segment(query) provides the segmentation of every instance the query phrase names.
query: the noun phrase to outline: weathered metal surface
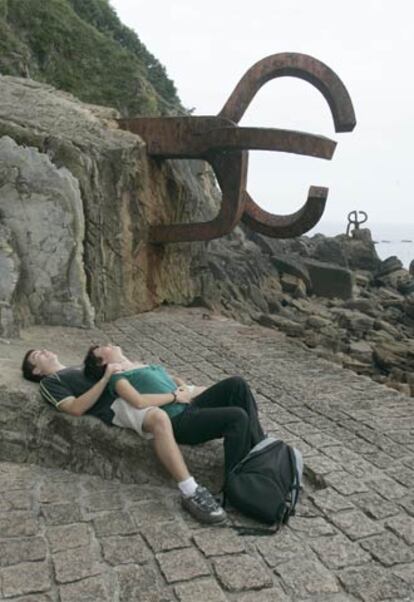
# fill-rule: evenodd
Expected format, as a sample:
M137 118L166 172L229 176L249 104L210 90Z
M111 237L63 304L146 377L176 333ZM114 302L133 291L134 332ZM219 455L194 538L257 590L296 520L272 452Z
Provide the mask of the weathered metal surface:
M147 151L149 155L165 158L204 158L213 151L218 152L229 150L273 150L290 153L302 154L331 160L337 143L328 138L296 131L266 128L236 127L233 122L215 117L165 117L163 118L131 118L117 120L120 126L137 134L147 141Z
M290 238L298 236L306 232L316 225L322 216L325 206L328 193L328 188L322 187L311 186L309 190L308 197L305 204L296 212L288 215L274 215L260 208L251 198L248 192L245 190L245 206L244 213L242 218L244 223L257 232L271 237L282 238Z
M351 100L345 86L339 78L327 65L308 55L297 53L279 53L262 59L250 68L241 79L218 116L230 119L238 123L252 100L261 87L270 80L285 76L296 77L307 81L317 88L323 95L329 104L334 121L336 132L345 132L352 131L357 123Z
M346 233L349 237L351 226L353 225L355 230L358 230L360 226L368 220L368 216L366 212L364 211L358 211L354 210L349 213L347 217L348 221L347 230L346 228ZM363 219L358 220L358 215L362 215Z
M310 56L294 53L282 53L267 57L257 63L243 76L218 116L119 119L119 126L140 135L146 142L148 155L163 158L195 158L207 160L214 170L223 194L220 212L214 219L206 223L154 225L150 228L150 241L158 243L209 240L229 233L242 220L253 229L271 237L286 238L300 235L312 228L319 220L324 210L328 192L327 188L311 186L306 203L297 212L287 215L275 215L261 209L246 191L248 149L271 150L305 155L331 160L337 143L323 136L288 130L265 128L239 127L237 124L261 86L271 79L286 76L298 77L311 83L322 93L329 105L337 132L351 131L356 123L352 102L344 85L334 72L324 64Z

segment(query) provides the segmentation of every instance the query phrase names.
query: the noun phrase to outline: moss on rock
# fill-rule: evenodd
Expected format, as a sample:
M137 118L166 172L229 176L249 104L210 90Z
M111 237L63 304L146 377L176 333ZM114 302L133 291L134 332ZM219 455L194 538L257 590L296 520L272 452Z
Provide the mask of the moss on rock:
M148 51L134 32L122 24L107 0L0 0L0 73L28 77L49 83L56 87L70 92L85 102L116 107L124 116L167 114L181 109L174 84L167 76L164 68Z

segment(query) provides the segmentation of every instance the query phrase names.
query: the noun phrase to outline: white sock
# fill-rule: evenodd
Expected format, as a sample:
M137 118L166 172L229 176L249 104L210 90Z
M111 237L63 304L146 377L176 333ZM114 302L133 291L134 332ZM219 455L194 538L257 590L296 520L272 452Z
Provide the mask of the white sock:
M190 497L194 494L196 490L198 485L194 478L191 476L186 479L178 483L178 486L180 491L184 497Z

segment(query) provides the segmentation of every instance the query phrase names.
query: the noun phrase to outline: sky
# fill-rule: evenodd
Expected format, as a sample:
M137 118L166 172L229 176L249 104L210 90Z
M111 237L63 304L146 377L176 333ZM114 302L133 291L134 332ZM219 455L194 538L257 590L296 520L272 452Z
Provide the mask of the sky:
M109 0L121 21L136 32L148 49L164 66L177 88L179 97L186 108L194 108L194 115L214 115L219 112L239 80L252 65L264 57L281 52L299 52L313 56L333 69L346 86L353 102L357 120L356 128L350 133L336 133L328 105L318 90L305 81L290 77L279 78L264 85L254 99L239 125L299 130L333 138L338 144L332 161L276 152L249 151L248 192L262 208L277 214L290 214L304 205L310 185L329 187L327 206L316 231L329 230L334 223L346 229L348 213L353 210L364 211L369 215L367 225L403 226L404 235L414 237L414 169L412 149L414 145L414 80L412 75L414 4L411 0L287 0L228 0L201 2L186 0Z

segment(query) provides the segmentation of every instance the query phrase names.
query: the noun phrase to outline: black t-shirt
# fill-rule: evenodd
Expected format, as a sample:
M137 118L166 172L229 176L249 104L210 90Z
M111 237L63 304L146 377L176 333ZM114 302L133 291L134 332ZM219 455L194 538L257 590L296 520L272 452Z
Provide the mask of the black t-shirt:
M82 366L65 368L57 372L42 379L40 383L40 391L44 399L53 405L58 408L60 403L66 400L74 397L78 397L95 385L96 381L90 380L84 374ZM112 424L114 413L110 408L115 398L107 386L97 401L86 413L95 416L99 418L108 424Z

